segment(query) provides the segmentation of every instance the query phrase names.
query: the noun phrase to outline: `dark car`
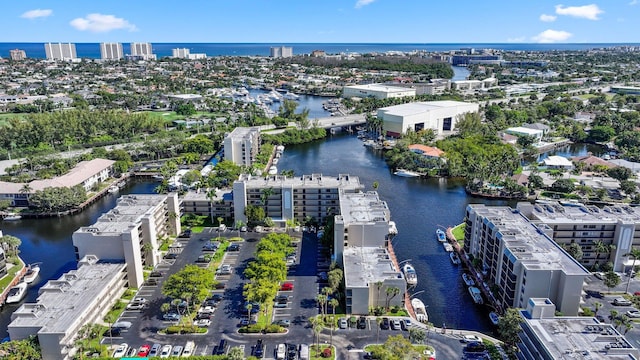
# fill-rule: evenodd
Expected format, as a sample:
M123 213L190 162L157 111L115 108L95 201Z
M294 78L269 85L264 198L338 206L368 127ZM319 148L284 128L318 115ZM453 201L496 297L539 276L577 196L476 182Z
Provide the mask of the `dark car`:
M227 251L233 252L241 250L240 249L240 245L236 243L232 243L227 247Z
M366 329L367 327L367 321L365 317L364 316L360 316L358 319L357 324L357 328L360 329Z
M104 332L103 336L108 337L116 337L121 335L122 329L123 328L115 328L111 327L113 328L108 329Z
M158 285L158 283L157 279L153 278L152 278L145 280L145 285L152 286Z
M215 251L218 249L219 245L219 243L217 242L209 242L204 245L203 244L202 250L205 251Z
M275 302L279 303L284 302L288 302L289 298L289 296L285 295L277 295L274 300Z
M214 349L213 355L222 355L226 354L227 342L226 340L222 339L219 343Z
M487 353L487 351L485 345L479 342L471 342L466 345L463 349L463 353L466 354L482 354Z
M196 316L196 320L201 320L205 319L210 320L212 318L213 314L211 313L198 313Z
M385 318L382 318L382 322L380 324L381 329L386 330L388 330L390 325L389 319L387 317L383 317Z
M175 259L177 258L177 254L175 253L169 253L164 256L164 259Z
M209 298L216 301L221 301L223 300L223 296L220 294L214 294Z
M224 282L219 282L214 285L214 288L219 290L227 288L226 287L226 283Z
M287 360L297 360L298 355L297 346L294 344L288 343L287 345L286 343L287 351Z
M191 236L192 232L192 230L190 229L188 229L184 231L180 234L180 237L187 237L187 238Z
M210 257L205 255L200 255L195 262L198 263L209 263L210 261Z
M258 339L254 348L253 356L260 358L263 357L264 353L264 346L263 341L262 339Z
M164 273L159 271L153 271L148 275L151 277L160 277L164 276Z

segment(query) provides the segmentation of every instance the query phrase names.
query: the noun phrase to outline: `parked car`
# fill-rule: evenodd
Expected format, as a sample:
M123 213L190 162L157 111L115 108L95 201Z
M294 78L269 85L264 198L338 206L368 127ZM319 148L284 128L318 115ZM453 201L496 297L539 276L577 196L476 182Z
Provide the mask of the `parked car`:
M209 313L198 313L197 315L196 313L196 318L194 319L198 320L205 319L210 320L213 316L213 314Z
M227 251L234 252L239 251L240 249L240 244L236 243L232 243L227 247Z
M262 339L258 339L254 348L253 354L255 357L262 358L264 354L264 346L263 341Z
M385 330L389 329L390 325L390 323L389 318L385 317L383 317L381 322L380 325L381 329Z
M198 311L198 314L212 314L215 312L216 308L211 306L203 306L205 307L201 307Z
M149 277L163 277L164 275L164 273L160 271L152 271L149 275Z
M402 330L407 331L408 331L412 324L412 322L409 318L401 320L401 324Z
M338 326L341 329L347 329L348 325L347 319L343 317L339 319Z
M288 303L286 301L284 302L275 302L274 304L274 308L287 308Z
M118 345L114 351L112 355L113 358L120 358L124 357L129 347L128 344L124 343L123 343L119 345Z
M214 355L222 355L226 354L227 348L227 341L223 339L221 339L219 343L214 349Z
M123 357L129 358L135 356L137 353L137 349L134 347L129 347L129 348L125 354L125 356Z
M289 327L290 325L290 320L286 319L281 319L276 321L275 320L274 324L277 325L284 327Z
M227 264L224 264L219 268L218 273L219 274L224 275L228 275L232 273L232 269L231 265Z
M215 251L218 249L218 245L216 243L212 243L210 242L203 245L202 250L205 251Z
M177 254L175 253L169 253L163 256L164 259L175 259L177 258Z
M163 320L168 321L179 321L181 317L179 314L172 312L168 312L170 313L165 313L163 316Z
M178 345L179 346L174 346L172 351L171 354L172 357L179 357L182 355L183 351L183 347Z
M286 345L282 343L280 344L278 344L275 350L275 354L276 360L285 360L286 352Z
M294 284L289 282L286 282L282 284L280 288L281 291L292 291L294 288Z
M115 323L111 326L114 328L129 329L132 325L132 323L128 321L119 321Z
M198 263L209 263L211 259L210 256L204 255L200 255L196 260L195 262Z
M139 350L138 348L137 356L140 357L146 357L148 356L150 352L151 346L147 344L140 346Z
M208 327L211 325L211 321L208 319L201 319L194 321L193 325L199 327Z
M191 236L192 232L192 230L190 229L188 229L184 231L180 234L180 237L187 237L187 238Z
M247 230L248 230L246 226L241 226L239 230L241 231L239 232L247 232Z
M192 355L195 348L195 342L192 341L188 341L185 345L182 353L182 357L188 357Z
M396 318L397 319L392 319L390 323L392 329L395 330L400 330L401 328L400 320Z
M360 329L366 329L367 327L367 322L366 317L362 316L361 315L358 319L357 324L357 328Z
M296 345L294 344L289 343L287 345L286 343L287 350L286 360L297 360L298 356L298 349Z
M289 300L289 296L287 295L277 295L274 300L276 302L287 302Z
M321 272L318 275L319 280L323 281L327 281L328 280L328 276L327 272L323 272L325 271Z
M632 302L631 301L621 297L620 297L613 299L613 305L622 306L631 306L632 304Z
M182 248L183 246L184 245L180 242L177 241L173 242L170 246L170 248Z
M122 329L123 328L117 328L111 327L111 328L106 330L103 334L103 336L108 337L117 337L121 335Z
M214 288L218 290L225 289L226 287L226 282L217 282L214 286Z
M145 285L149 286L153 286L158 285L158 280L154 278L150 278L145 281Z
M149 353L149 357L154 357L159 355L160 350L162 346L163 345L159 344L155 343L157 344L153 344Z
M633 309L635 310L630 310L626 312L626 315L631 318L640 318L640 310L637 310Z
M147 304L145 303L136 302L132 302L128 304L127 303L126 310L142 310L147 307Z
M172 349L172 345L166 344L161 348L159 356L161 358L167 358L172 355L171 354Z
M478 336L476 335L464 335L462 339L463 342L468 343L477 342L482 343L482 339Z

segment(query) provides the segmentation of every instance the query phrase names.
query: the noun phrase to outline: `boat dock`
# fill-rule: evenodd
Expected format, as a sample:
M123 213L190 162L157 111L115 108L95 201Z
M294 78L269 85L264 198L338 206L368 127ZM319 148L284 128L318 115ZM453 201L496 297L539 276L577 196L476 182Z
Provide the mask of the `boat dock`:
M14 276L13 280L4 288L0 294L0 307L4 306L5 302L6 299L11 288L21 282L27 270L27 268L25 264L22 259L19 258L21 257L16 257L19 259L20 263L19 265L14 265L16 266L20 266L22 267Z
M408 313L413 319L417 320L416 314L415 313L411 304L411 300L407 294L405 294L407 293L403 294L404 300L404 305L405 309ZM397 260L391 241L389 241L387 246L387 250L393 263L396 268L397 269L401 269Z

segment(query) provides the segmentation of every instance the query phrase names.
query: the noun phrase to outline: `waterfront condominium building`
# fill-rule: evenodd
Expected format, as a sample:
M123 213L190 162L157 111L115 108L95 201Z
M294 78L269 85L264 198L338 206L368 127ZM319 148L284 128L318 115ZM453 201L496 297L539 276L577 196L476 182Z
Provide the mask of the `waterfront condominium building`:
M180 215L177 193L165 195L125 195L119 198L115 207L100 217L93 225L79 228L72 236L77 258L81 258L87 255L95 255L101 259L122 261L126 263L127 278L131 287L138 288L144 283L143 268L147 266L155 266L161 260L159 250L162 238L171 235L176 236L180 231Z
M21 340L33 336L37 336L41 351L43 360L65 360L75 358L79 330L85 325L100 322L126 289L127 277L124 262L103 261L94 256L87 256L79 261L77 270L72 270L64 274L56 280L50 280L38 290L38 297L35 303L23 303L11 316L11 322L8 326L8 332L11 340Z
M362 98L370 98L383 99L392 98L411 97L416 96L416 89L398 86L392 86L381 84L367 84L363 85L348 85L343 87L342 98L351 98L355 97Z
M395 305L402 306L406 289L406 281L398 266L393 260L389 250L390 246L390 237L394 231L395 227L390 220L390 211L386 203L380 200L377 192L368 192L350 193L340 192L340 214L335 216L334 239L334 259L344 267L346 310L347 314L368 314L372 307L385 306L387 298L387 289L398 288L398 294L390 299L389 305Z
M11 60L16 61L21 61L26 59L26 53L24 50L18 49L14 49L10 50L10 56Z
M251 166L260 149L260 129L257 127L236 127L233 131L226 136L223 142L225 160L229 160L235 164L243 166Z
M100 46L101 59L106 60L118 60L124 58L123 47L121 43L101 43Z
M259 177L243 174L233 185L233 196L234 216L235 220L247 221L245 210L248 205L264 207L266 216L281 222L291 219L295 219L302 223L307 218L312 218L321 223L325 220L327 216L338 214L340 210L340 193L361 191L364 187L360 182L358 177L342 174L335 176L328 176L317 174L289 177L278 175L273 175L265 177Z
M555 316L555 305L548 298L530 298L525 309L520 311L521 317L518 348L516 355L519 360L591 359L639 359L640 351L610 324L601 323L593 317L577 316Z
M456 129L458 118L466 113L471 113L478 112L479 108L479 104L446 100L444 101L416 102L380 108L377 112L377 117L383 121L383 131L386 136L399 137L409 129L416 132L425 129L432 129L438 135L445 135L453 133Z
M135 58L139 58L145 60L155 60L156 56L153 52L151 43L138 43L134 42L130 44L130 55Z
M550 298L556 305L558 311L570 316L577 315L580 305L582 288L585 277L590 274L581 264L569 255L545 233L543 224L536 226L517 210L504 206L488 207L482 204L467 205L464 249L468 257L480 264L484 280L490 288L495 288L493 295L502 307L524 308L530 298Z
M75 44L69 43L44 43L46 58L50 60L73 60L77 58L76 49Z
M278 47L271 47L270 50L270 57L275 58L288 58L293 56L293 54L292 47L280 46Z
M633 258L628 255L634 246L640 248L640 209L624 205L608 205L601 208L591 205L570 205L564 206L556 203L538 204L520 203L517 208L533 222L545 225L545 233L561 246L567 246L573 243L578 244L581 248L583 255L579 262L588 267L600 266L608 262L613 263L613 270L619 272L625 272L633 267ZM640 265L638 260L636 265Z
M194 60L201 59L206 59L206 54L204 53L190 53L190 49L186 48L174 48L176 49L172 49L172 57L175 58Z

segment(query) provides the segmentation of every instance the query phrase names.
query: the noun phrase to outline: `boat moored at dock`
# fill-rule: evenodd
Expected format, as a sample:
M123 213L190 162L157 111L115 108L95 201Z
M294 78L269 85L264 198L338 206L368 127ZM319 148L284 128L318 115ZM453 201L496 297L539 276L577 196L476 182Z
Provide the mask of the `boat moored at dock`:
M30 264L28 267L23 279L25 283L30 284L34 281L35 281L38 276L40 271L40 267L39 264Z
M476 304L483 304L484 302L483 298L482 297L481 290L478 288L474 286L470 286L468 289L469 293L473 299Z
M457 265L456 266L461 264L461 261L457 253L453 251L449 253L450 258L453 265Z
M463 282L464 280L465 285L470 286L474 286L475 284L475 282L471 275L467 273L463 273L462 276Z
M436 236L439 242L445 242L447 241L445 232L444 231L440 229L436 229Z
M27 283L25 282L21 282L10 289L6 299L5 302L8 304L17 303L24 299L26 295L27 289Z
M428 316L425 305L424 304L420 299L414 298L412 299L411 300L411 304L414 310L415 315L417 320L424 323L428 322Z
M493 311L489 313L490 322L491 321L493 325L497 326L499 321L499 316L495 311L494 313Z
M404 169L396 169L398 170L394 172L394 175L404 177L419 177L422 175L416 172Z
M417 274L414 268L411 264L407 263L405 263L402 268L402 272L404 273L405 279L408 285L413 286L417 285Z
M452 245L448 243L444 243L442 244L444 249L445 249L445 251L449 252L453 252L454 250Z

